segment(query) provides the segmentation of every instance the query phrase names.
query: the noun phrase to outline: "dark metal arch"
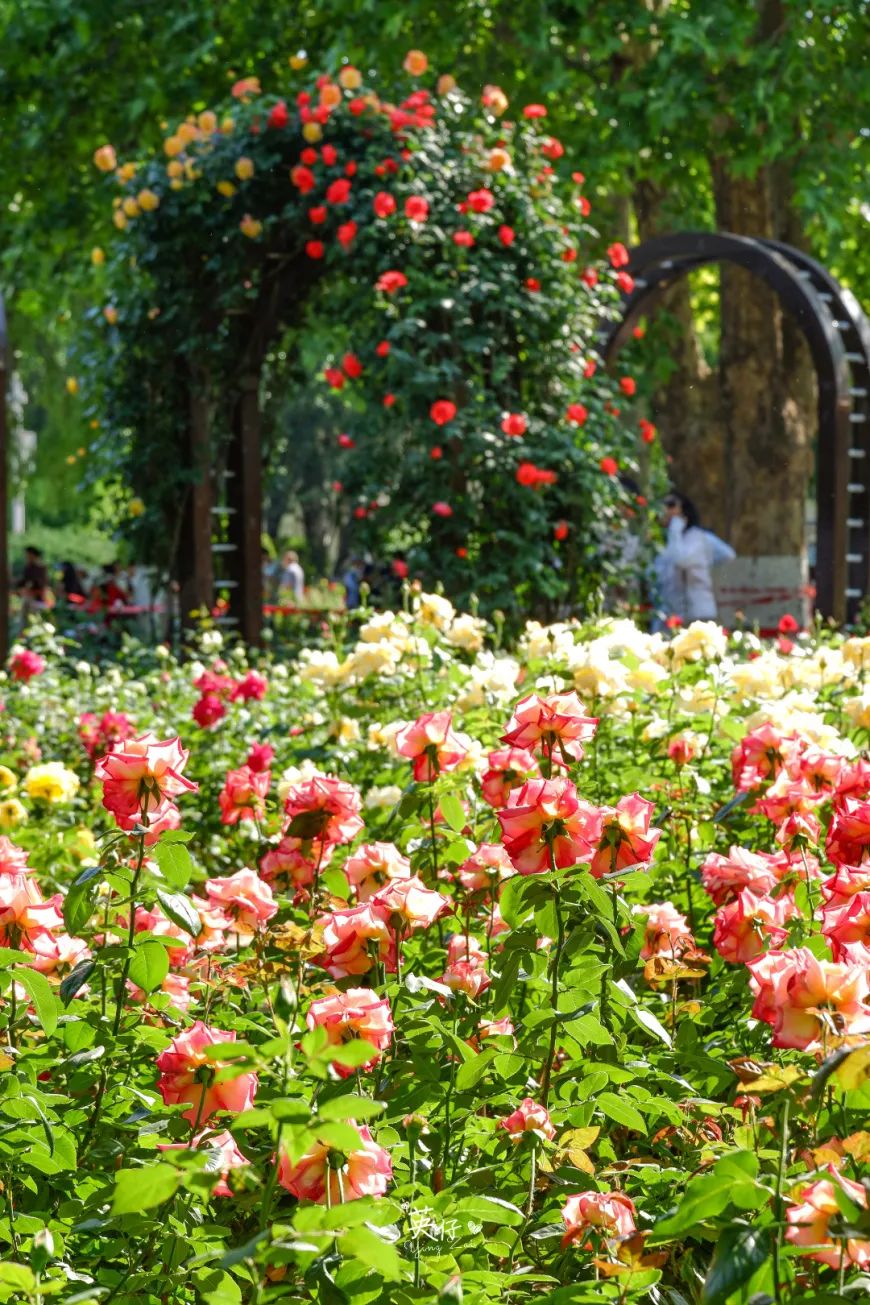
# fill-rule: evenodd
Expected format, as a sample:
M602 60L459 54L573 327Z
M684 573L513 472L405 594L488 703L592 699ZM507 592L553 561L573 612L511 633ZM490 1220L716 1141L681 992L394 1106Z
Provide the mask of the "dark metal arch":
M841 621L852 615L870 587L870 416L867 397L870 390L870 323L852 293L840 286L827 270L803 252L773 241L724 233L684 232L648 240L631 251L628 269L636 284L624 300L621 315L603 324L601 341L604 358L611 361L627 338L639 315L653 307L670 285L695 268L712 263L729 262L742 266L766 282L777 294L784 308L795 318L808 341L818 380L817 526L816 607L823 614Z

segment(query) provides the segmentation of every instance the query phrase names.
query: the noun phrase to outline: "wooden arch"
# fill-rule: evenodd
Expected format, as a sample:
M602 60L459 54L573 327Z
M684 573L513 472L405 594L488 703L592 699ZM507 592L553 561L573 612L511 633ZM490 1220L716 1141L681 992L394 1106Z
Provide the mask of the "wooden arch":
M628 270L636 285L625 298L620 316L603 325L602 350L607 361L615 357L640 315L653 308L670 285L696 267L727 261L741 266L765 281L777 294L785 310L794 317L807 339L817 375L818 404L816 609L840 622L852 618L870 586L870 322L851 292L840 285L827 270L803 252L779 242L724 233L683 232L646 241L631 251Z

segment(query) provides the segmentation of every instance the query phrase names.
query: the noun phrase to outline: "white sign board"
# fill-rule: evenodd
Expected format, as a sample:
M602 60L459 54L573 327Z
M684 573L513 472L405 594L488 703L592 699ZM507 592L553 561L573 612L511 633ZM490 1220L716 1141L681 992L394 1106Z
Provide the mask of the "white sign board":
M790 613L803 628L809 623L811 610L809 581L806 559L798 556L780 556L740 557L715 569L714 576L719 622L728 629L757 627L764 632L774 631L781 617Z

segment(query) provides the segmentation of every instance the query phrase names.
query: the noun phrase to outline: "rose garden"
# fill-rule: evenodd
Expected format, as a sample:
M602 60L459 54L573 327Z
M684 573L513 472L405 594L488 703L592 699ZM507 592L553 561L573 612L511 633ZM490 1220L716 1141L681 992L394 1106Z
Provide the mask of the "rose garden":
M638 289L625 242L593 227L589 159L572 159L541 101L488 83L471 95L414 48L388 90L346 60L312 71L300 55L281 83L239 74L220 103L172 104L157 143L130 157L99 135L88 180L110 220L88 259L90 310L68 355L66 391L114 467L110 506L124 540L162 574L175 615L153 640L40 609L18 623L0 689L0 1301L182 1305L652 1301L656 1305L759 1305L861 1299L870 1288L870 637L849 587L842 620L783 611L773 622L655 619L613 539L631 528L647 548L674 463L637 392L650 361L640 326L620 356L605 357L601 333ZM387 593L363 585L358 606L263 621L261 481L278 378L292 350L334 409L322 497L357 549L395 558Z

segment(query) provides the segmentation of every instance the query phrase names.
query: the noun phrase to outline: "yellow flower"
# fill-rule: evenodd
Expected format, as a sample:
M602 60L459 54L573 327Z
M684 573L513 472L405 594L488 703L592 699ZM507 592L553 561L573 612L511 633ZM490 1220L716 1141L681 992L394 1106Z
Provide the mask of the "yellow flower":
M180 190L184 187L184 182L179 178L172 178L169 184L171 190L176 191Z
M129 507L129 512L132 517L139 517L144 513L145 507L143 500L139 497L135 497L130 500Z
M140 208L144 211L149 212L154 210L159 206L160 200L158 195L150 189L145 188L138 193L137 200Z
M13 771L5 765L0 765L0 790L14 790L17 786L17 779Z
M122 209L128 218L132 218L138 216L140 209L136 199L132 196L128 196L123 200Z
M510 156L508 152L502 148L496 148L491 151L487 163L488 170L492 172L498 172L502 170L510 164Z
M28 811L17 798L12 797L0 801L0 828L9 829L26 822L28 818Z
M94 247L91 252L91 261L94 266L100 266L104 264L105 260L105 254L101 247Z
M164 150L168 157L175 157L183 151L184 143L178 135L172 135L164 140Z
M262 231L262 223L254 218L250 215L246 214L240 223L240 229L245 236L251 239L255 239L259 237Z
M80 447L76 450L79 457L84 457L87 451L85 447Z
M117 162L115 150L110 144L105 144L97 149L93 156L93 161L97 168L104 172L110 172L115 169Z
M358 69L351 65L346 65L338 72L338 81L342 88L349 90L354 90L359 88L362 83L362 75Z
M426 71L428 67L428 57L421 51L415 49L408 52L403 62L403 69L413 76L422 76Z
M328 83L321 87L319 97L321 106L328 109L334 109L341 101L341 88L333 83Z
M222 180L217 183L217 189L220 194L228 198L232 197L236 191L235 185L231 182L226 180Z
M117 177L120 182L125 184L134 177L137 169L135 163L129 162L120 167L117 172Z
M96 847L96 840L91 830L85 827L79 827L73 831L69 837L67 845L72 856L79 861L88 861L93 858Z
M170 179L176 179L184 175L184 165L179 159L172 159L167 165L166 172Z
M252 160L246 156L242 156L235 162L235 174L241 180L247 180L254 176L254 164Z
M304 68L308 62L308 58L304 51L300 51L296 54L289 57L289 65L294 71L298 71Z
M103 314L106 320L110 324L115 324L118 319L118 313L116 308L112 305L106 305L103 310Z
M310 121L303 124L302 132L304 139L310 144L315 144L321 140L323 133L320 124L316 122Z
M66 392L74 397L78 392L79 388L79 384L76 377L71 376L66 378Z
M118 229L122 230L128 226L128 219L121 209L117 209L113 215L113 220L114 224Z
M221 122L221 132L224 134L231 134L235 128L235 119L230 115L226 115Z
M23 779L23 789L30 798L53 804L71 800L75 795L79 787L79 780L76 774L58 762L49 762L39 764L30 768Z
M442 74L438 79L436 87L437 94L441 96L445 96L455 89L457 85L456 79L450 74Z
M205 135L212 135L217 129L217 118L215 113L210 110L202 111L198 116L197 121L200 131Z
M71 455L67 455L66 460L67 465L74 465L77 457L73 454L69 454Z

